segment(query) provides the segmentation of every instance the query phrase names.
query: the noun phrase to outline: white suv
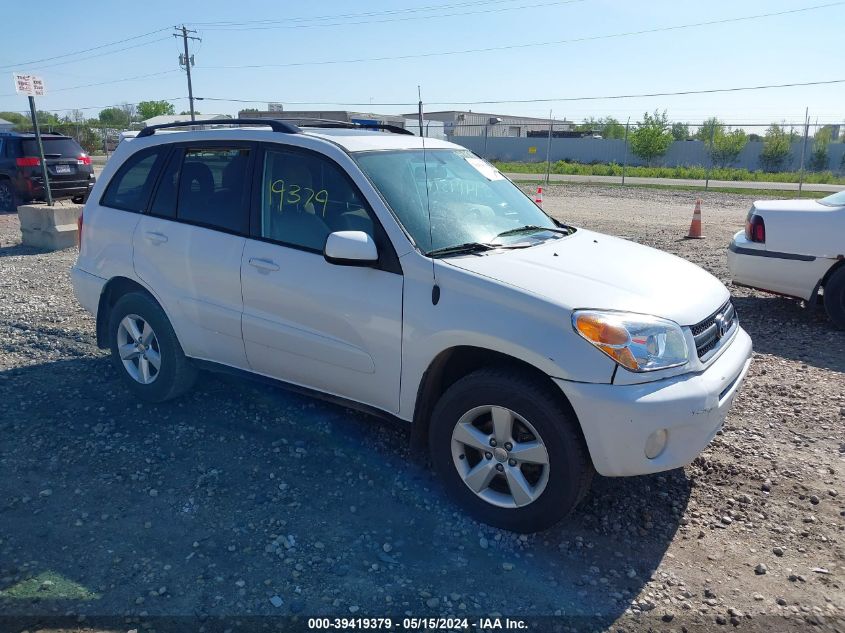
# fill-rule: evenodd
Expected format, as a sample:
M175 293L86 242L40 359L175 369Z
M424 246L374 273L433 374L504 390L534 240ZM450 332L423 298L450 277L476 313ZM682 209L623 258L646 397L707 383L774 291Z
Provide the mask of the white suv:
M728 291L716 278L683 259L624 240L561 224L548 216L496 169L458 145L401 133L344 128L342 123L316 121L300 128L287 121L235 121L252 127L174 132L147 127L130 143L122 143L106 166L84 209L80 253L71 275L79 302L96 316L98 345L109 348L126 385L140 399L159 402L180 395L193 384L199 367L248 372L408 423L415 446L428 446L433 464L450 496L480 520L519 532L549 527L576 506L587 491L594 471L606 476L628 476L673 469L689 463L718 431L750 363L751 340L738 324Z

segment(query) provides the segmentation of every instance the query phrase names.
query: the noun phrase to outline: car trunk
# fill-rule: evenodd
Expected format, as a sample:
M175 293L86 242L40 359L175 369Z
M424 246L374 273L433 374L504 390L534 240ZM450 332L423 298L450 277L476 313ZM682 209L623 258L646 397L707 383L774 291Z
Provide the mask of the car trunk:
M86 164L81 160L88 157L79 145L71 138L52 138L45 135L42 139L45 163L54 195L61 195L66 192L76 193L80 189L85 189L88 185L92 168L90 163ZM33 139L22 140L22 152L25 157L38 157L39 153L37 141ZM41 182L42 170L38 167L33 167L31 173L37 189Z

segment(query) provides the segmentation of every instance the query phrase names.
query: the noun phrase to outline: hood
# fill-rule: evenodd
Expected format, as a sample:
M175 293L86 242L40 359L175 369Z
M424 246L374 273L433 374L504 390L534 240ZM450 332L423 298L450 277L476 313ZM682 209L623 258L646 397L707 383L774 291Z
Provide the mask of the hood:
M580 229L571 236L550 240L532 247L447 258L441 261L541 296L567 309L584 308L608 309L653 315L673 320L682 325L691 325L699 322L717 310L729 297L729 292L720 281L696 265L670 254L615 237Z

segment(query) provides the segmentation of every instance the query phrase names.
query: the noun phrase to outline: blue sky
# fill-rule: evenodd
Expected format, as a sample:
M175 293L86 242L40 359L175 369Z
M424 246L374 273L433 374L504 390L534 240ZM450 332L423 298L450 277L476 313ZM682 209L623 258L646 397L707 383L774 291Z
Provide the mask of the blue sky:
M746 16L828 4L832 0L760 0L707 2L592 0L487 0L486 4L471 0L427 0L289 3L260 0L207 0L188 10L185 3L149 0L125 10L73 3L51 3L48 19L39 19L37 28L4 29L0 65L7 76L5 87L0 79L0 110L26 110L26 99L13 93L11 71L32 71L44 76L49 94L37 103L40 109L85 108L86 115L95 116L100 106L151 99L171 99L178 111L187 109L185 78L176 61L182 48L168 27L184 22L197 31L203 42L193 42L195 96L255 100L250 103L201 101L198 110L234 114L239 108L251 105L264 109L268 100L286 103L286 109L342 109L331 102L357 102L365 105L348 108L387 113L411 112L415 107L380 103L416 103L418 83L427 102L535 99L689 90L838 79L845 78L842 55L845 4L781 16L640 35L475 53L338 64L312 62L413 55L584 38ZM813 122L845 121L845 83L822 86L717 94L572 102L484 105L436 105L427 109L459 109L542 116L579 120L592 115L637 120L645 110L668 109L671 120L697 121L714 114L729 122L749 124L801 120L807 106ZM25 25L33 19L31 9L23 2L4 7L4 23ZM118 43L94 51L32 64L24 63L114 42ZM255 24L215 25L211 22L245 22L253 20L273 21ZM374 14L318 20L312 18L363 13ZM437 9L394 13L438 5ZM259 68L224 68L249 65L266 66ZM311 107L292 102L316 102ZM154 74L129 81L113 81Z

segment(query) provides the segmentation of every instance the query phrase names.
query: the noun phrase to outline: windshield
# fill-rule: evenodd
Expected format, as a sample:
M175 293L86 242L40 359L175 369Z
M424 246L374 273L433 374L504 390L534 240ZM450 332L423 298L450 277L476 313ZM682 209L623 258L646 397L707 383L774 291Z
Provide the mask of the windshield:
M526 226L555 229L556 224L524 194L494 167L467 150L438 149L425 151L413 150L362 152L355 155L356 160L384 197L406 230L425 253L473 242L504 244L525 239L525 234L500 236L504 232ZM429 206L432 225L429 231Z
M820 203L830 206L845 206L845 191L841 191L826 197L819 200Z

